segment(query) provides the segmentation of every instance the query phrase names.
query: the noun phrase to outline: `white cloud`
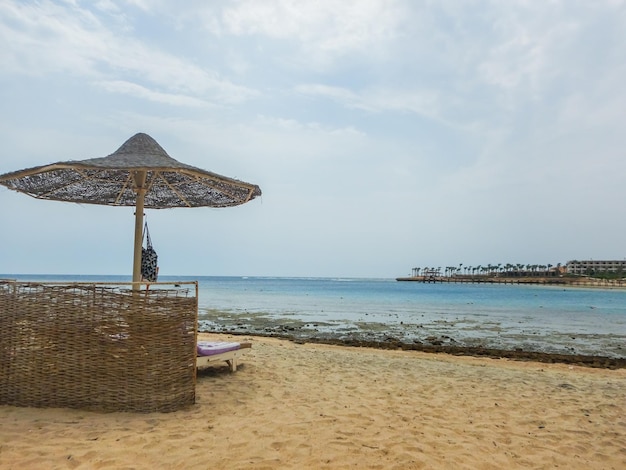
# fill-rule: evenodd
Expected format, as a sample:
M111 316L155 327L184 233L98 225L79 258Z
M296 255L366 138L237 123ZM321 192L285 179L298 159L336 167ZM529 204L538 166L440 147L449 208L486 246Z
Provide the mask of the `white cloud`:
M17 73L39 76L65 74L94 78L98 77L103 81L117 82L115 77L128 73L144 83L143 90L149 84L158 89L193 95L199 101L215 101L219 103L238 103L257 96L258 92L247 87L234 84L210 69L193 64L190 60L164 52L149 46L122 31L112 29L86 9L74 8L70 10L49 2L38 4L19 5L12 3L0 5L0 11L5 20L0 22L0 34L11 47L2 49L0 56L5 68L0 74ZM151 100L160 95L158 91L140 93ZM168 100L170 104L180 103L186 106L190 103L190 99Z
M394 28L399 20L397 2L386 0L350 0L339 2L328 0L313 2L302 2L291 0L272 1L256 0L244 0L233 6L226 7L222 13L222 21L226 29L233 34L241 35L245 34L250 35L259 34L277 38L295 38L303 42L318 42L318 47L323 50L342 52L353 50L361 50L379 41L394 35Z
M86 12L74 12L48 2L40 4L19 4L4 2L0 5L0 33L5 44L11 44L0 51L4 66L2 73L16 72L40 76L52 71L82 74L93 74L91 59L101 56L106 49L105 42L98 34L100 30L99 22ZM96 34L87 32L92 29Z
M274 59L288 61L298 67L326 68L337 60L350 54L360 54L371 55L385 50L385 46L398 34L398 26L404 19L402 2L394 0L348 0L339 2L332 0L321 0L314 2L303 2L292 0L244 0L222 6L209 5L205 7L200 15L206 29L212 33L220 36L231 35L281 41L295 48L296 53L288 57Z
M95 3L95 8L103 12L111 14L116 14L120 13L120 9L118 5L114 1L110 0L97 0Z
M387 111L400 111L416 113L436 118L437 110L440 106L436 92L425 90L394 90L386 88L367 89L356 92L346 88L337 87L318 84L303 84L295 87L295 91L309 95L327 97L347 107L360 109L366 111L376 112Z
M211 105L206 101L192 97L179 94L163 93L157 92L137 84L120 80L114 80L112 81L105 81L97 82L98 86L107 91L113 93L117 93L129 95L135 98L145 99L156 102L161 103L178 106L195 107L207 107Z

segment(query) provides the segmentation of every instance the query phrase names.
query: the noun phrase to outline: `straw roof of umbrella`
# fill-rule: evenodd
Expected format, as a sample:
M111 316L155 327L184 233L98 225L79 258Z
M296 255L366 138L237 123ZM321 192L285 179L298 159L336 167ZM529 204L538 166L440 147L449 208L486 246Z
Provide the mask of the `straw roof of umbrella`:
M174 159L148 134L139 133L129 139L115 152L105 157L55 163L0 175L0 183L11 189L26 193L36 198L81 203L121 206L135 206L137 198L136 174L145 172L145 198L144 207L156 209L179 207L227 207L243 204L262 194L258 186L184 164Z

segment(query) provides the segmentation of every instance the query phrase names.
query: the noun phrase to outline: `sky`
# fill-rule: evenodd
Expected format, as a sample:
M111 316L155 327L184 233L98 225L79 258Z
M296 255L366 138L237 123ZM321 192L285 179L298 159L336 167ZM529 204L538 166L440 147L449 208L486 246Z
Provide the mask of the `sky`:
M237 0L220 2L149 0L0 1L0 173L61 161L105 157L139 131L151 135L175 160L261 186L263 196L239 207L147 210L146 216L162 275L352 277L389 278L409 275L412 268L499 264L563 264L572 259L626 259L626 0L460 0ZM38 200L0 186L0 274L131 274L134 209Z

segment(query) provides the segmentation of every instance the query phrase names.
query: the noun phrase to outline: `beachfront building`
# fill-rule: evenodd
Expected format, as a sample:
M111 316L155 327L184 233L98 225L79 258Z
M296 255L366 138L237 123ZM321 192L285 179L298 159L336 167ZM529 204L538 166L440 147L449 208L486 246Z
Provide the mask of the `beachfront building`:
M626 260L589 260L581 261L576 260L567 262L566 267L568 274L584 275L588 275L600 273L626 273Z

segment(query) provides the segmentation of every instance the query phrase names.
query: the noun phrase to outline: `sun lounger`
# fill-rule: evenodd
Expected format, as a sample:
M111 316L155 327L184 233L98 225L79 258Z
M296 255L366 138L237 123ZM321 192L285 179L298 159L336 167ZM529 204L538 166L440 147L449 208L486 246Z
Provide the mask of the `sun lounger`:
M236 372L238 359L248 352L252 348L250 343L227 342L207 341L199 341L197 344L197 352L196 367L206 366L213 362L220 361L226 361L232 372Z

